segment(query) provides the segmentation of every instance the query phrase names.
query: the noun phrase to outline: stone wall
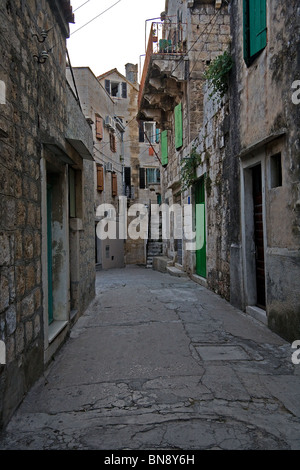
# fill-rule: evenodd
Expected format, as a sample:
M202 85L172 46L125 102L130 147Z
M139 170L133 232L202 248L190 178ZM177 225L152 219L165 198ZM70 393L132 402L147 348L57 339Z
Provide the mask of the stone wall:
M48 355L44 352L50 345L48 335L47 300L48 288L46 278L47 269L46 226L47 213L45 196L47 183L46 168L49 175L54 168L58 168L64 207L56 210L64 210L62 231L65 239L63 259L69 261L68 183L66 159L89 176L90 162L83 166L81 155L66 141L66 137L77 138L73 131L67 136L67 94L65 74L66 60L66 37L68 33L68 21L57 8L56 3L45 0L38 1L4 0L0 6L0 73L1 91L5 90L5 97L0 99L0 339L6 344L6 365L0 365L0 426L5 425L30 387L43 371L45 360L49 359L61 342L61 336L52 343ZM85 258L83 269L79 273L79 282L84 277L85 281L78 304L81 313L93 295L93 271L88 272L94 240L87 227L80 243L79 251ZM66 333L70 322L70 288L67 275L64 280L66 293L65 300ZM85 210L84 224L90 224L90 194L84 193ZM45 43L39 43L33 34L39 34L43 30L49 30ZM45 49L51 49L45 63L38 63L37 58ZM79 136L88 154L89 139ZM69 273L69 263L61 267L61 272ZM81 114L81 128L86 129L87 123Z
M244 264L244 305L251 305L251 290L254 286L245 280L254 277L251 272L251 255L247 244L248 228L250 217L247 207L248 200L246 175L250 175L251 166L259 164L262 169L262 176L264 219L264 243L266 286L266 312L269 326L288 340L299 338L300 330L299 290L295 283L295 279L299 279L299 158L300 151L299 140L299 106L292 102L292 83L299 78L299 10L298 1L284 2L274 2L267 0L267 44L251 65L247 66L243 57L243 12L241 3L231 15L231 20L235 66L231 84L233 101L231 116L232 122L231 135L233 155L239 160L242 167L241 182L242 187L241 198L244 221L241 225L242 243L244 254L240 253L240 264ZM272 157L281 153L282 183L276 186L272 185Z

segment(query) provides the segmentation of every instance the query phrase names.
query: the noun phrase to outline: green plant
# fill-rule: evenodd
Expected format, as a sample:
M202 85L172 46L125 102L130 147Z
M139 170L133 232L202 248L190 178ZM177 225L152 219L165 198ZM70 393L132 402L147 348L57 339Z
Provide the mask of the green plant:
M205 80L207 79L212 90L210 97L218 100L219 101L223 98L226 93L228 89L228 75L234 63L232 57L228 51L225 51L224 53L218 56L213 60L204 73Z
M198 166L201 162L201 157L202 155L197 152L195 147L193 147L191 152L189 156L181 161L181 179L182 185L181 192L182 192L188 189L195 182L197 178L196 174L196 170Z

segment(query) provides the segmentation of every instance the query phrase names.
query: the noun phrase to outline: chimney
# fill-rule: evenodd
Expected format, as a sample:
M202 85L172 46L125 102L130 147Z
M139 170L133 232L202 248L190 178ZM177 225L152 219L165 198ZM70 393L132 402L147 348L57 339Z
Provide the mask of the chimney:
M126 77L129 81L133 83L137 83L138 79L138 67L137 63L136 65L129 63L128 62L125 66L126 72Z

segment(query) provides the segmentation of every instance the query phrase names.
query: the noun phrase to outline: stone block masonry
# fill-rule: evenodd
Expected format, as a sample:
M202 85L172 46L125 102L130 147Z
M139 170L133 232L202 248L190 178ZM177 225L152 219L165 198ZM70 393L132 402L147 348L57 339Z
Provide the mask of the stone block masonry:
M83 115L68 116L67 100L71 99L67 93L66 76L66 38L69 34L68 15L56 7L59 2L44 0L37 2L26 0L5 0L0 3L0 230L0 340L5 343L6 365L0 365L0 427L6 424L26 393L44 369L44 354L48 339L46 324L48 320L47 315L48 287L45 277L48 265L47 240L47 210L45 198L48 175L55 175L60 191L62 206L58 209L64 212L63 231L65 239L64 268L68 272L69 248L68 186L66 158L72 158L78 172L85 172L91 177L92 161L83 166L81 155L66 142L67 137L78 143L79 138L73 129L68 129L69 122L76 121L82 132L80 142L88 148L92 138L91 131ZM82 232L79 248L82 254L80 261L85 270L79 270L79 281L84 277L85 283L82 287L83 296L78 310L84 310L94 295L94 275L92 267L94 234L87 230ZM86 218L83 223L89 225L93 211L92 196L87 189L82 195ZM45 63L38 63L37 58L43 50L50 50L49 57ZM43 44L38 41L36 35L42 30L48 30L48 36ZM68 307L70 303L68 297L65 311L66 321L69 314ZM66 298L69 294L68 279L66 281ZM47 175L40 172L46 168Z

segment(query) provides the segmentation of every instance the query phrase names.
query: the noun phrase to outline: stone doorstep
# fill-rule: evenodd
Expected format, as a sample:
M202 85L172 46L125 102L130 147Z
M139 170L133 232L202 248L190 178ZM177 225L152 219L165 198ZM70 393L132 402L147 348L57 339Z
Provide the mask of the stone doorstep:
M246 309L246 313L254 318L259 321L266 325L268 325L268 321L266 313L266 311L256 306L247 306Z
M167 266L167 272L171 275L177 277L188 277L186 272L174 266Z

